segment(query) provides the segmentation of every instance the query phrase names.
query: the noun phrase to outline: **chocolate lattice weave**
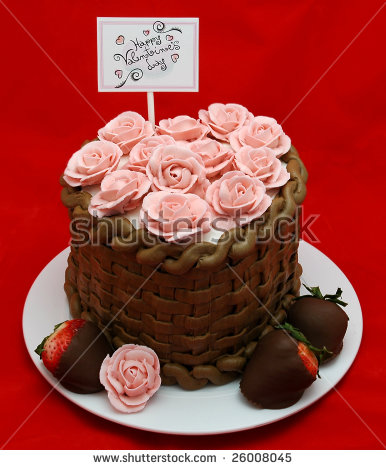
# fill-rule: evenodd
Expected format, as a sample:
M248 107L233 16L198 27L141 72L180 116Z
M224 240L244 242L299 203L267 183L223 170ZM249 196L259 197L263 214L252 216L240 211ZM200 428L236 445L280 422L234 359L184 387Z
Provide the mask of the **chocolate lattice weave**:
M90 196L87 192L68 187L63 183L62 200L68 208L72 223L73 242L68 260L65 285L72 315L96 322L108 335L115 347L128 343L143 344L155 350L160 359L163 384L178 384L189 391L200 388L210 382L219 386L234 379L243 369L259 338L277 324L284 320L289 302L299 293L301 268L298 262L298 219L299 207L305 196L306 171L294 148L283 157L292 178L279 192L263 219L225 233L217 244L202 242L186 246L165 243L151 236L145 229L135 230L128 220L121 217L94 219L87 211ZM87 237L83 236L87 226Z

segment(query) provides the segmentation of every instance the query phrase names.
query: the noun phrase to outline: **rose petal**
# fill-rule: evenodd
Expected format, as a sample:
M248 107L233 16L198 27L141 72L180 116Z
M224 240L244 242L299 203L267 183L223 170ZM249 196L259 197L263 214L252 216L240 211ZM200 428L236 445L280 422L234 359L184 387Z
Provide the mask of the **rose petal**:
M143 208L141 212L141 219L149 231L158 236L163 236L166 240L171 241L183 240L203 232L210 230L211 213L207 203L199 197L193 194L177 193L168 193L164 191L161 191L148 194L144 199Z
M110 142L99 142L90 142L74 153L70 159L64 172L64 180L71 186L85 186L99 183L108 172L116 169L123 152L114 144Z
M98 131L98 136L101 140L110 141L116 143L125 154L129 153L132 148L142 139L150 136L154 134L154 130L151 123L147 121L145 121L143 117L137 113L128 111L121 114L106 124L106 126Z

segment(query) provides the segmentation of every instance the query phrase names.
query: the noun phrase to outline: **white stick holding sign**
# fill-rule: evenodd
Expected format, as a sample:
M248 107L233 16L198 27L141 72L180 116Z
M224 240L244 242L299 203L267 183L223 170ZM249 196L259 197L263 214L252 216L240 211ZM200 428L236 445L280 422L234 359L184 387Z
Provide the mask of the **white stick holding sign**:
M154 99L154 93L152 92L147 92L147 96L148 114L148 119L152 124L154 129L155 125L155 118Z
M198 18L97 18L98 34L98 91L105 92L121 92L138 91L147 92L148 110L148 119L155 126L154 98L153 91L198 91Z

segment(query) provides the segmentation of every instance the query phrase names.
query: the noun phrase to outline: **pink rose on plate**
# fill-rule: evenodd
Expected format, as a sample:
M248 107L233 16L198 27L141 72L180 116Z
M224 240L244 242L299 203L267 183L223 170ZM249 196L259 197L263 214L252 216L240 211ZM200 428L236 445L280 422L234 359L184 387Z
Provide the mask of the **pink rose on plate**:
M245 107L238 104L228 104L214 103L209 106L208 110L199 110L199 116L202 122L206 123L210 128L212 136L220 140L229 142L229 135L243 126L249 123L253 116Z
M108 123L98 131L98 136L100 140L110 141L118 145L124 154L128 154L135 144L136 144L141 140L154 134L154 130L152 124L144 119L141 115L135 112L128 111L122 113Z
M145 407L149 399L154 395L161 385L160 370L160 365L159 360L156 354L151 348L144 346L132 344L127 344L122 346L114 352L112 356L107 355L101 366L100 373L100 381L108 393L108 397L112 406L119 411L126 413L132 413L140 411Z
M108 216L116 214L122 214L138 207L141 203L142 198L148 191L151 184L147 176L140 172L120 169L113 172L105 176L101 183L101 189L97 194L92 197L88 209L91 214L100 217Z
M254 148L268 147L272 149L277 157L284 155L291 148L291 139L284 133L282 128L275 119L263 116L257 116L252 119L249 124L244 126L230 135L230 144L236 153L242 146L250 146Z
M250 177L239 171L231 171L212 183L207 190L206 195L206 199L214 210L213 227L220 230L229 230L237 225L242 226L260 217L268 208L271 204L272 200L266 193L265 185L259 179Z
M83 146L81 149L74 153L70 159L64 172L63 178L69 185L74 187L79 186L87 186L99 183L107 173L116 169L123 153L118 146L112 142L96 141L92 141Z
M208 205L205 200L194 194L171 193L163 191L150 192L144 199L141 212L141 218L144 224L151 233L164 238L167 242L177 242L186 240L197 239L201 233L207 233L210 229L211 213Z
M279 159L275 155L274 151L268 147L254 148L246 146L241 148L236 154L234 163L237 168L238 169L247 175L260 179L264 184L267 189L276 188L282 186L290 179L290 175Z
M190 150L200 155L205 166L206 174L207 178L212 178L221 174L227 171L231 168L234 157L234 154L232 150L227 148L219 142L209 138L198 140L191 143L189 145Z
M157 133L160 134L169 135L176 140L181 140L190 141L203 138L208 134L209 130L208 126L193 118L185 115L181 115L174 118L165 119L160 121L157 127Z
M143 139L134 146L130 152L128 160L122 168L131 170L136 171L140 171L146 174L146 167L148 163L150 157L153 151L157 146L162 145L172 145L176 143L174 139L167 135L161 135L155 136L147 137Z
M203 161L199 155L184 147L175 145L169 146L160 146L154 149L146 169L146 173L152 184L152 191L164 191L176 193L194 193L203 196L209 183L206 177L206 171Z

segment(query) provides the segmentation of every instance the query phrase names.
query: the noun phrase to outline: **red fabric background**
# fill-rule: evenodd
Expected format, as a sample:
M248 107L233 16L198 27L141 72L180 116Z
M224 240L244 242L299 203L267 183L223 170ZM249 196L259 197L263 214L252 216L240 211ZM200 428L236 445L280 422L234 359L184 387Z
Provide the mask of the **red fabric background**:
M193 115L213 102L237 102L245 105L255 114L274 116L280 122L293 110L283 125L307 165L310 175L304 213L321 215L313 227L320 241L317 246L345 272L359 295L364 315L364 337L358 357L350 370L337 387L367 425L333 391L308 409L281 422L250 431L211 437L191 437L158 435L126 428L103 420L73 405L57 393L53 393L7 444L7 449L80 448L107 449L195 449L237 448L241 449L312 448L374 449L383 447L367 427L385 442L385 392L383 274L384 256L384 158L384 71L382 63L382 40L386 10L381 11L294 111L298 103L382 5L380 1L348 2L300 0L296 2L276 1L232 1L210 2L197 0L189 7L179 0L138 2L90 0L79 2L18 2L5 0L6 4L106 121L124 110L131 109L146 115L146 99L144 94L97 93L96 16L198 16L200 20L200 93L158 93L155 98L157 119L183 114ZM92 138L103 123L8 12L0 4L0 35L2 68L0 93L1 165L1 288L2 312L1 341L4 361L1 373L0 405L1 413L0 445L4 443L48 391L50 387L35 369L25 350L21 327L23 304L32 282L44 266L68 244L67 212L61 205L58 179L69 157L85 138Z

